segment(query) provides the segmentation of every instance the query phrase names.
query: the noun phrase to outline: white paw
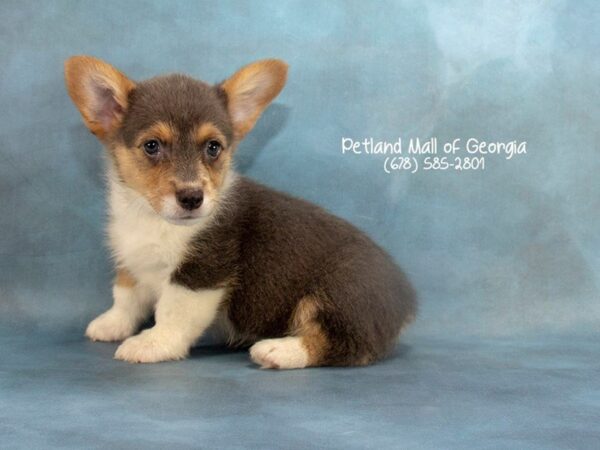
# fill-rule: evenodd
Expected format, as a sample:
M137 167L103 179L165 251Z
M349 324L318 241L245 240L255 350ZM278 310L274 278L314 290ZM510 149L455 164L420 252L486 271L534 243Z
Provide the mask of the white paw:
M302 337L287 337L283 338L262 340L253 345L250 349L250 355L252 360L262 368L267 369L288 369L303 368L307 366L308 362L308 354L305 348L302 344Z
M161 333L154 329L148 329L136 336L131 337L126 340L118 347L114 356L117 359L133 363L153 363L157 362L183 359L187 356L189 348L181 339Z
M134 334L137 328L136 324L126 313L114 309L110 309L90 322L86 330L85 335L93 341L106 341L106 342L122 340Z

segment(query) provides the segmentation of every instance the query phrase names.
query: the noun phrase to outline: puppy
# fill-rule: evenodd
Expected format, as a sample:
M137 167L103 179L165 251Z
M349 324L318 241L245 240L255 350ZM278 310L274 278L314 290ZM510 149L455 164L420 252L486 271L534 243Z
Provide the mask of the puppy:
M231 162L237 146L285 84L288 65L277 59L262 60L244 67L222 83L213 86L183 75L167 75L135 83L109 64L90 56L74 56L65 62L66 87L90 131L102 142L108 154L109 234L116 267L112 307L89 324L85 335L95 341L125 341L116 349L115 358L137 364L182 359L211 324L225 332L231 345L250 346L250 358L263 368L290 369L314 366L355 366L369 364L389 353L402 329L415 317L416 299L409 282L386 253L352 225L311 204L273 190L234 173ZM155 325L136 335L141 325L154 313Z

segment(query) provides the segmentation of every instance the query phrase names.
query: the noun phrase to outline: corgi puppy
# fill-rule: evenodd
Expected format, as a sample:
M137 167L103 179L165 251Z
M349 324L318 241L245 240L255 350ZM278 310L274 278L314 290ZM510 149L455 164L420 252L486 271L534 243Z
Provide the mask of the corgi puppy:
M109 64L89 56L73 56L65 62L66 86L87 127L105 146L108 156L109 237L116 267L112 307L89 324L85 335L96 341L123 341L116 351L114 358L134 363L149 363L182 359L210 325L223 330L232 346L248 346L251 359L262 368L289 369L317 366L364 366L380 359L392 349L401 330L415 317L416 306L415 293L404 275L385 252L351 224L307 202L270 189L233 172L232 161L236 148L286 82L287 64L271 58L245 66L223 82L211 85L180 74L162 76L136 83ZM140 326L154 314L155 325L137 334Z

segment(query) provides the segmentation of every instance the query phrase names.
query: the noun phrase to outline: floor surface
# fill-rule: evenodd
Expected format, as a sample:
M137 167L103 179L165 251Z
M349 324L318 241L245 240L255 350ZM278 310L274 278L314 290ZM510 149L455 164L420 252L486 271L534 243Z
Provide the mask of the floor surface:
M75 448L296 448L442 448L446 449L485 448L597 448L600 438L600 347L593 337L569 336L533 339L461 340L412 338L400 345L392 358L372 367L349 369L326 368L290 371L266 371L255 368L244 352L209 346L196 348L188 361L151 365L131 365L111 359L117 344L89 343L77 332L66 334L4 329L1 336L0 389L0 430L4 448L70 447Z

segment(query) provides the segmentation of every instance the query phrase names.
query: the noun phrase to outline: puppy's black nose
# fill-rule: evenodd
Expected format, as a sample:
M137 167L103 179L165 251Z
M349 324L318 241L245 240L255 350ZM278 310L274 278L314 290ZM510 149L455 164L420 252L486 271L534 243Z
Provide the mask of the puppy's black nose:
M176 198L179 205L183 208L190 211L194 210L200 207L203 201L203 192L198 189L184 189L176 192Z

